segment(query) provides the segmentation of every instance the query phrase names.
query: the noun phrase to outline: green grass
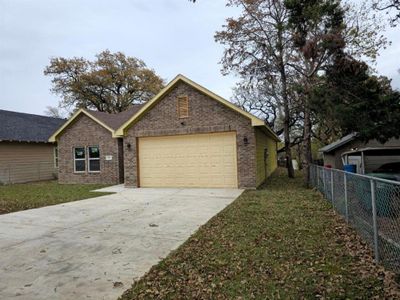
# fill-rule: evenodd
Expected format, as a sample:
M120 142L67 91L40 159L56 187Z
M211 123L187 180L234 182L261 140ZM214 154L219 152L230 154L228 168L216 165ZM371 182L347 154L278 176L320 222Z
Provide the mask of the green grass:
M104 187L106 185L82 185L78 184L68 185L63 185L59 184L55 181L46 181L44 182L40 182L0 186L0 214L8 213L18 211L35 208L51 205L74 201L84 199L96 197L109 194L109 193L90 192L93 190Z
M334 214L329 204L315 191L303 188L300 176L290 181L280 170L269 181L268 185L259 190L247 191L233 203L203 226L184 244L153 268L142 278L134 283L132 287L121 296L122 300L133 299L313 299L317 298L334 299L369 299L373 297L385 298L394 290L398 292L397 287L380 267L373 263L370 250L353 231L348 228L341 218Z

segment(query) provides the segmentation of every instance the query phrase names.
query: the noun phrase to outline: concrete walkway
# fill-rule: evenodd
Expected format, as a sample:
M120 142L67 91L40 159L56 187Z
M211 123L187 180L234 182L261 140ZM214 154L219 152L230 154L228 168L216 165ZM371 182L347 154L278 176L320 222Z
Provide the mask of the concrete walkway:
M141 276L160 260L185 241L196 229L229 204L241 194L241 190L225 189L126 189L120 186L108 188L118 192L112 195L3 215L0 216L0 299L115 299L130 286L133 280Z

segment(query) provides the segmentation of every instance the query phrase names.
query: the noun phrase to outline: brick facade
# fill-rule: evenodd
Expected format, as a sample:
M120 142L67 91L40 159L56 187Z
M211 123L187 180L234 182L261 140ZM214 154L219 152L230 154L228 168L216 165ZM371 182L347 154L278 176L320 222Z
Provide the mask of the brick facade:
M81 115L75 122L65 129L63 133L59 138L58 142L59 164L59 169L58 174L60 183L77 183L110 184L118 184L120 181L119 166L120 168L118 145L118 139L112 137L112 133L85 115ZM87 147L89 146L99 146L100 152L100 173L89 173L86 169L86 173L74 173L74 164L73 147ZM112 161L105 161L105 155L112 155ZM87 170L87 162L86 167Z
M255 132L250 120L220 103L203 94L185 83L180 82L136 123L128 129L124 141L124 159L125 181L126 186L134 187L138 186L137 158L137 141L139 137L152 136L179 135L201 133L206 133L235 131L237 136L238 184L240 188L256 188L256 147ZM189 117L181 119L178 117L177 106L177 97L184 95L189 96ZM247 144L243 141L247 137Z

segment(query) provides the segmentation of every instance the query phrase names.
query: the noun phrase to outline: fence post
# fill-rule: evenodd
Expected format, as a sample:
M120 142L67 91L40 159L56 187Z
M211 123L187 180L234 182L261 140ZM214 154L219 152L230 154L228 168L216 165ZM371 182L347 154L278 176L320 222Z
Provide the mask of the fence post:
M376 201L376 185L374 180L370 178L371 192L372 214L373 227L374 247L375 260L378 264L379 260L379 256L378 241L378 235L377 220Z
M347 182L347 175L345 171L344 174L344 192L345 208L345 217L346 223L349 223L348 205L348 199Z
M332 168L331 170L331 200L333 208L334 209L335 209L334 200L334 172Z
M326 198L326 184L325 173L325 169L323 166L322 170L323 174L323 193Z

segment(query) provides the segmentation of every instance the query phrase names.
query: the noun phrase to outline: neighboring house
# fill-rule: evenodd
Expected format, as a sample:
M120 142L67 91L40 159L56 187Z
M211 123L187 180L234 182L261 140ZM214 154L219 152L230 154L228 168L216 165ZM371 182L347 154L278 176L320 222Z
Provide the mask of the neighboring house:
M157 95L143 106L136 106L125 112L118 114L107 114L80 109L58 130L51 136L50 141L58 143L59 155L59 183L123 183L130 187L229 187L254 188L260 185L277 168L277 143L279 139L264 122L183 76L179 75Z
M386 143L382 144L376 140L372 140L366 143L359 140L356 133L352 133L335 142L324 147L319 150L323 155L324 164L325 166L329 165L333 168L338 169L343 169L343 164L342 155L346 153L353 152L359 154L350 155L348 163L357 165L357 172L362 173L366 171L370 171L375 167L379 167L379 165L399 159L400 157L393 157L390 153L394 149L400 147L400 139L391 139ZM376 157L365 161L365 166L369 162L368 167L362 166L362 158L360 150L367 149L374 149L387 150L387 156L381 150L379 155L372 155Z
M0 110L0 184L19 183L33 181L54 179L57 174L56 166L57 162L56 158L56 148L55 144L48 141L50 135L67 120L24 113Z

